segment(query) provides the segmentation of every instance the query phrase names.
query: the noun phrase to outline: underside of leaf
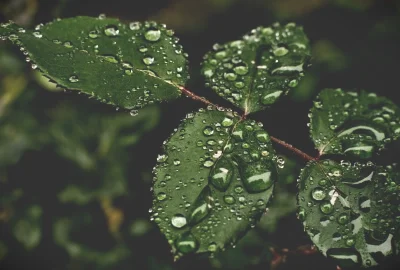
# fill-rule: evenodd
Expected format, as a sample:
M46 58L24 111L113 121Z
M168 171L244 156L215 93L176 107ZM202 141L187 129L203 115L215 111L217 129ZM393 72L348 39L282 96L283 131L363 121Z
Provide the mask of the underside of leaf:
M385 167L379 167L370 163L364 164L345 161L339 163L329 160L310 162L302 171L300 178L300 192L298 196L298 215L311 239L317 247L324 255L334 259L343 267L368 267L377 265L383 262L387 257L398 254L400 219L400 180L398 169L391 166Z
M52 22L45 25L39 25L32 31L21 28L12 22L0 25L0 36L17 44L27 57L27 61L32 63L32 68L38 68L42 73L53 81L65 88L81 91L103 102L129 109L138 109L148 104L175 99L180 96L179 86L183 86L189 77L188 72L186 54L182 53L182 48L178 43L178 39L173 36L173 31L166 29L165 25L160 25L153 22L123 24L116 19L83 17L76 17Z
M291 88L296 87L309 63L310 57L310 51L309 42L303 31L302 27L297 27L293 22L283 26L276 24L267 28L259 27L244 35L243 39L230 42L223 45L215 44L212 51L205 55L202 70L208 85L218 94L243 110L246 114L264 109L277 101L279 97L287 93Z
M276 157L268 135L255 121L243 121L235 114L229 111L205 110L201 109L196 114L188 114L179 127L164 144L164 153L158 156L158 164L155 169L154 198L152 213L152 217L168 240L171 245L176 258L188 253L214 252L218 250L223 250L228 245L232 245L250 228L254 225L264 211L273 191L273 185L277 175L275 164Z

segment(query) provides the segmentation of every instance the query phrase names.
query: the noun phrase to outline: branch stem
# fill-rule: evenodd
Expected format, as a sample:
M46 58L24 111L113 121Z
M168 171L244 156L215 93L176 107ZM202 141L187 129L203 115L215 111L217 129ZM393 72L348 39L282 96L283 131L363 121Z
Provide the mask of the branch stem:
M206 104L206 105L210 105L218 108L219 106L211 102L205 98L203 97L201 97L195 94L189 90L181 86L179 88L183 94L184 94L188 97L193 98L191 99L196 100Z
M304 159L308 161L315 161L319 159L314 157L313 157L305 153L299 149L290 144L287 143L279 139L272 136L270 136L271 140L278 144L279 144L284 147L290 150L298 155Z

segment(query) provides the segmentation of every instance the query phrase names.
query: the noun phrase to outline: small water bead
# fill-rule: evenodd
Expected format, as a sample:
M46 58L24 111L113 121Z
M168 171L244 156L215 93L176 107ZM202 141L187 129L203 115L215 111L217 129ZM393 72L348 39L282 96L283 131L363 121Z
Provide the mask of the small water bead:
M157 162L161 163L165 162L168 158L168 155L164 154L160 154L162 155L158 155L157 160Z
M141 23L139 22L131 22L129 25L129 27L130 29L135 31L140 29L141 25Z
M334 208L332 204L328 201L323 201L320 205L320 209L322 213L327 214L331 214L334 210Z
M198 243L195 237L189 232L188 232L184 234L180 238L176 240L175 245L178 251L184 254L191 253L197 250L198 246Z
M230 72L226 72L225 74L224 72L224 78L229 81L235 81L237 79L237 75L234 73Z
M95 31L90 31L89 33L89 37L93 39L97 38L98 36L98 35L97 31L93 30Z
M207 136L209 136L213 135L214 131L214 129L210 126L206 126L203 130L203 134Z
M36 31L32 33L34 34L33 35L37 38L42 38L42 34L40 32Z
M243 192L243 187L241 186L236 186L234 189L235 193L239 194Z
M69 81L73 83L80 81L79 80L78 76L74 75L73 75L69 77Z
M176 228L180 228L184 227L187 223L187 220L185 216L181 214L178 214L174 215L171 219L171 224Z
M179 159L175 159L173 162L174 165L177 166L181 164L180 160Z
M287 54L288 53L288 49L287 49L284 47L279 47L275 49L274 48L274 52L273 50L274 55L280 57L278 56L283 56Z
M233 69L236 74L241 75L246 75L248 72L249 71L247 66L245 65L239 65L235 67L233 68L235 69Z
M213 242L214 243L211 243L208 247L208 251L211 252L216 252L217 250L217 244Z
M346 246L350 247L354 246L355 242L356 241L352 238L347 238L345 242Z
M143 58L143 63L147 65L151 65L153 64L155 60L154 58L155 57L147 56Z
M300 221L304 221L306 217L306 212L304 208L300 206L297 211L297 214L298 218Z
M130 113L131 117L132 115L133 117L138 115L138 110L131 110Z
M222 122L222 126L227 127L232 126L233 124L233 120L231 118L225 117Z
M323 200L324 198L325 200L326 195L325 191L321 188L317 187L313 189L312 194L311 194L313 199L319 201Z
M344 213L343 213L339 215L337 219L338 223L342 225L347 224L349 222L349 218L348 214Z
M147 31L146 32L144 35L146 40L150 41L155 42L159 40L161 36L161 31L158 29L151 29Z
M268 140L270 140L268 135L267 132L263 131L257 131L256 133L256 137L258 141L262 143L266 143L270 141Z
M212 160L208 159L203 163L203 165L204 167L209 168L213 166L214 164L214 162Z
M225 203L229 205L231 205L235 203L236 201L234 197L230 195L225 195L223 198Z
M160 201L164 201L167 197L166 193L162 192L161 192L157 194L157 199Z
M113 25L110 25L106 27L104 31L105 35L110 37L114 37L119 35L119 30L117 26Z

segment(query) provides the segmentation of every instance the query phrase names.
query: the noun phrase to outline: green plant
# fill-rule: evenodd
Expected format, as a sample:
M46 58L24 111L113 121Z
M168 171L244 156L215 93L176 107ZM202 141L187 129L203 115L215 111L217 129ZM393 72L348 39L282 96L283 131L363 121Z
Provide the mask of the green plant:
M400 135L400 109L389 100L371 93L326 89L319 94L309 115L311 137L319 153L318 157L312 157L289 144L269 135L263 128L261 123L248 119L249 114L266 109L298 84L310 62L311 54L308 40L302 29L293 23L256 28L239 40L216 46L205 56L202 68L208 87L235 106L234 110L216 105L186 89L185 85L189 78L187 58L172 30L154 22L124 24L101 14L98 18L80 17L60 20L44 25L39 25L32 31L21 28L12 22L1 24L0 35L18 45L32 66L61 87L81 92L101 101L128 110L133 117L146 105L176 99L182 94L208 105L197 112L189 113L163 146L163 153L158 156L154 172L152 217L166 237L176 258L189 253L216 252L236 243L260 218L273 195L274 185L279 178L276 166L282 168L284 161L275 154L273 142L288 148L308 162L299 177L298 216L317 248L325 255L337 260L339 265L369 267L381 263L384 258L397 254L399 246L400 188L399 170L393 160L379 159L376 155L383 153L388 144L397 140ZM75 155L66 149L59 149L63 155ZM89 168L90 162L75 161Z

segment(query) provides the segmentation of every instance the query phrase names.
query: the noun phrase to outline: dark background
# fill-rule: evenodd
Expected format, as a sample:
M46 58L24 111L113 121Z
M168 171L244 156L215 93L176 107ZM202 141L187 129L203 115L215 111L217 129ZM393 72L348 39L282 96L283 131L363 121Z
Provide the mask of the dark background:
M271 213L233 249L209 259L206 255L187 256L174 264L168 243L150 220L148 210L151 206L151 172L162 143L187 113L198 109L203 105L186 97L169 104L153 106L138 116L143 118L125 120L130 113L88 100L74 93L52 90L38 80L17 49L1 41L0 74L2 81L0 101L9 86L4 82L11 77L25 82L23 93L6 107L11 113L0 114L0 130L5 124L13 126L25 140L24 144L12 140L10 136L0 137L0 263L3 269L26 269L31 268L54 269L271 269L271 247L295 250L300 246L311 244L295 214L294 200L296 175L305 163L278 146L276 148L287 161L285 180L281 188L290 203L286 206L284 198L274 206L279 210ZM282 23L293 21L303 26L312 44L313 64L300 85L267 111L255 113L252 118L262 122L270 134L294 145L313 156L316 152L309 137L307 114L317 93L324 88L362 89L385 96L399 104L400 16L400 2L387 0L245 0L205 0L87 1L69 0L49 1L14 0L0 2L1 21L12 19L22 25L30 28L58 17L63 18L81 15L94 16L104 13L109 17L116 17L125 22L151 20L167 24L168 28L174 29L184 49L189 55L191 77L187 89L227 107L231 106L204 86L204 81L200 74L200 65L203 56L216 42L221 43L236 39L257 26L266 26L278 21ZM122 123L114 125L120 130L108 157L93 156L95 165L89 165L79 158L79 149L91 156L98 147L99 137L114 123L97 124L110 114ZM291 254L276 269L337 269L335 264L317 253L313 255ZM55 241L55 223L69 220L74 227L68 237L82 249L73 256L66 246ZM60 200L58 194L71 184L81 187L85 196L100 191L81 204L76 198L67 202ZM126 187L126 192L106 192L104 186L117 178ZM21 220L26 220L40 232L40 239L32 244L23 244L19 239L35 239L35 231L28 225L22 225ZM138 139L127 147L117 146L119 139L137 134ZM38 205L41 210L40 218L29 212L32 205ZM121 246L128 250L128 255L122 255L114 249ZM9 151L22 153L11 161ZM55 130L64 132L70 140L60 137ZM113 219L118 229L112 230L108 224ZM67 154L67 149L74 149L75 156ZM118 259L101 260L108 256ZM150 118L154 123L147 127Z

